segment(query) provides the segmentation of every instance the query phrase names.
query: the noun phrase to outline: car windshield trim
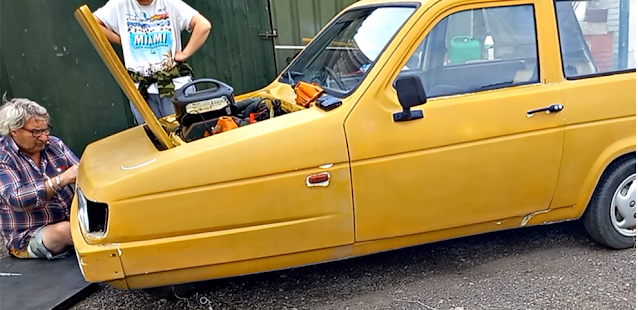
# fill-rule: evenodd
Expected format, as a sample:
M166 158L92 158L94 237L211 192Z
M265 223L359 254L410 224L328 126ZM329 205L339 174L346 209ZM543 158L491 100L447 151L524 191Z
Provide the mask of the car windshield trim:
M378 62L378 60L386 51L389 45L395 40L397 35L414 16L422 4L418 2L398 2L394 3L384 3L364 5L344 11L340 14L320 32L315 37L290 63L282 73L277 81L288 84L293 87L299 82L303 80L299 77L305 77L305 74L296 70L305 53L313 53L312 58L304 62L307 64L312 63L315 59L321 55L324 50L323 45L328 43L324 41L340 24L347 23L352 19L343 18L351 14L355 14L366 10L386 8L409 8L413 9L405 18L403 22L397 27L395 32L390 36L378 53L377 57L370 64L366 71L361 75L361 79L350 90L346 91L325 86L321 86L327 94L342 99L350 95L355 92ZM333 41L334 37L329 39Z

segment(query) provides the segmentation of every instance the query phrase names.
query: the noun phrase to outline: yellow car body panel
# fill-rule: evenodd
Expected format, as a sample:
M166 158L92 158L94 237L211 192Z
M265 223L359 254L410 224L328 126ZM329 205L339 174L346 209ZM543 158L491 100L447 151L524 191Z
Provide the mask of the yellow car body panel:
M88 201L108 205L108 225L103 233L88 232L81 224L77 194L72 206L71 229L79 262L87 282L105 282L122 289L145 288L242 275L314 264L493 231L577 219L581 217L604 170L615 159L635 151L635 72L568 81L563 75L553 3L545 1L423 0L410 18L396 33L355 90L342 98L342 106L327 112L315 106L190 143L166 132L176 118L153 119L150 111L131 89L122 66L111 54L111 48L89 19L90 10L84 6L75 13L108 67L150 124L135 127L89 144L81 158L77 186ZM423 111L424 120L412 122L394 122L391 114L402 111L393 82L424 36L443 18L457 11L506 5L534 4L541 80L536 84L431 99L425 104L411 109ZM262 89L236 96L236 100L263 95L293 103L296 95L291 85L276 80ZM559 113L527 115L527 111L552 104L563 104L565 109ZM324 172L330 173L327 184L312 187L307 178ZM362 0L341 12L367 5L401 3L406 1ZM610 101L607 92L619 95Z
M564 207L575 204L580 213L584 211L598 181L607 166L616 158L636 151L636 95L635 91L636 79L634 74L615 75L575 81L562 81L558 82L564 93L564 104L571 109L566 109L565 142L563 148L563 159L561 163L561 170L552 207ZM611 94L614 94L613 99L609 99Z

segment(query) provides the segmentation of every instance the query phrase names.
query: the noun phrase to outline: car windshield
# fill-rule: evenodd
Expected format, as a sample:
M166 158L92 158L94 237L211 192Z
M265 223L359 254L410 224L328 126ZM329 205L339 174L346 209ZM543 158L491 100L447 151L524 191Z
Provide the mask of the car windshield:
M415 7L391 7L385 6L350 10L342 15L311 43L293 62L289 68L282 75L280 81L294 85L300 81L318 84L327 91L331 91L337 96L351 92L360 84L367 71L377 60L379 56L400 28L416 9Z

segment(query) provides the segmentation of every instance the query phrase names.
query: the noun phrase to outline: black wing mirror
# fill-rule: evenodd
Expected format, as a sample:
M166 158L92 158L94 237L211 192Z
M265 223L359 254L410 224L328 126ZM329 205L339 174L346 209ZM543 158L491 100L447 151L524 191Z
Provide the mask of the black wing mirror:
M423 113L421 110L411 111L412 107L425 104L427 101L426 93L420 78L415 75L410 75L404 76L398 78L395 83L395 88L397 92L400 103L403 108L403 112L396 112L393 116L395 122L401 122L414 120L423 118Z

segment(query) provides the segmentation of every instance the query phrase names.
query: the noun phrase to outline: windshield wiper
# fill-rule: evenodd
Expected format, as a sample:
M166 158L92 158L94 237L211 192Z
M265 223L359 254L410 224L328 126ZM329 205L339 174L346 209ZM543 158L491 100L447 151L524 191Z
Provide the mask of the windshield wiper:
M288 81L293 87L296 83L293 77L303 77L304 75L304 74L299 72L289 70L286 72L288 79Z

